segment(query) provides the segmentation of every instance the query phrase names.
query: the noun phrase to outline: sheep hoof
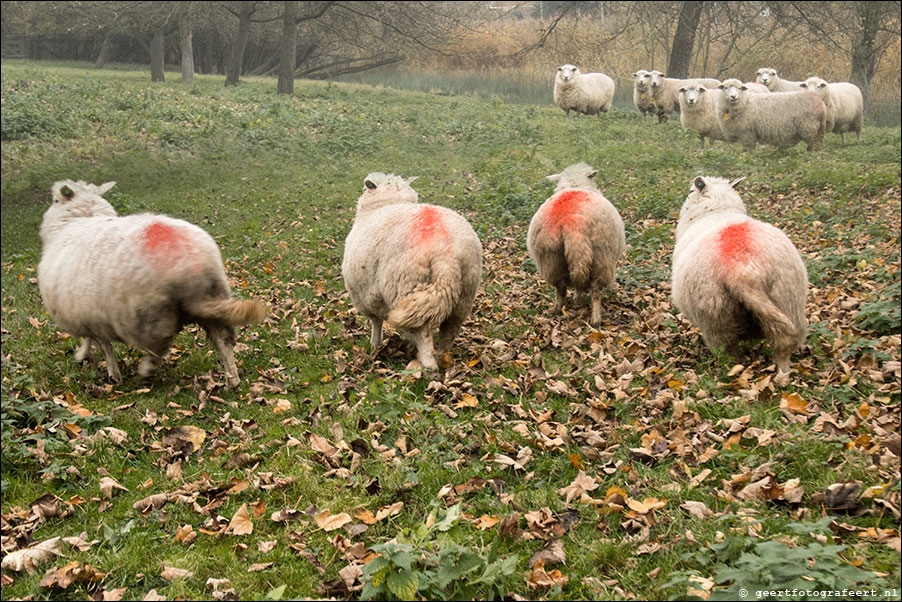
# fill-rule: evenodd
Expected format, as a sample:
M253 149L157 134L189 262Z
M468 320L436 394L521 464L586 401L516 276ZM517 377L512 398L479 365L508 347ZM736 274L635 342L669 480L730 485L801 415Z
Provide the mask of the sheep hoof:
M233 389L237 388L240 383L240 379L237 374L232 374L226 373L225 377L226 381L226 385L227 389Z

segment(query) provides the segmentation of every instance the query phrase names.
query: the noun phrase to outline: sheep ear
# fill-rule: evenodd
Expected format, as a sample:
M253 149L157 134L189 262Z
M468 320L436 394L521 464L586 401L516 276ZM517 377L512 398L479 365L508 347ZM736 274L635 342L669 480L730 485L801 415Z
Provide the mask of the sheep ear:
M98 189L99 194L102 195L108 191L116 185L116 181L110 181L99 186Z
M687 90L687 88L685 87L681 87L679 90L680 93L685 93Z
M594 170L594 169L586 175L590 179L594 179L598 172L598 170Z
M808 84L804 82L803 82L798 85L802 88L806 88L807 90Z
M703 177L699 176L694 180L693 184L698 192L703 192L706 186L706 184Z
M365 186L366 188L371 190L375 190L377 187L376 183L369 179L365 179Z
M746 179L745 175L731 182L730 183L731 189L732 187L735 191L737 185Z
M818 85L818 88L825 88L827 87L827 83L822 83Z
M556 182L560 181L561 177L561 174L554 174L552 175L546 176L546 180L547 179L551 181Z
M741 92L742 91L747 91L748 89L748 87L744 85L740 87Z
M725 85L724 84L720 84L719 86L718 84L718 89L723 90L725 89Z
M65 199L70 200L74 197L75 193L67 184L60 189L60 192Z

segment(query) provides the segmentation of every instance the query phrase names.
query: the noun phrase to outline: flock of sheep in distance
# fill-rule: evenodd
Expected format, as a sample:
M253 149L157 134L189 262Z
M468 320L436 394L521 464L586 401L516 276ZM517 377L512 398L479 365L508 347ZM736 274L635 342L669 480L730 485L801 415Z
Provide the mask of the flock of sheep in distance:
M639 70L634 74L633 102L642 115L657 115L659 124L675 111L679 111L682 128L698 133L703 146L706 138L740 143L747 152L753 150L758 143L788 148L804 140L809 151L823 150L826 133L838 133L844 145L846 132L854 132L860 142L863 120L863 98L859 87L849 82L828 83L819 77L811 77L803 81L782 80L773 68L760 68L756 74L756 81L744 83L738 79L719 80L707 78L685 79L668 78L660 71ZM569 116L569 111L592 115L610 111L615 89L614 80L602 73L581 73L577 67L568 64L558 68L554 88L554 102Z
M42 256L37 271L42 300L58 328L85 339L74 357L86 361L94 344L102 351L110 380L121 380L111 343L118 340L145 353L138 367L139 376L151 377L182 327L194 323L203 327L221 356L228 387L240 384L234 350L237 326L260 322L268 312L260 300L232 299L219 248L208 232L186 221L155 214L120 216L102 196L116 183L97 185L66 180L53 184L52 202L41 223ZM410 178L376 172L366 176L352 228L345 242L342 273L353 307L371 321L373 351L381 345L385 321L415 344L420 368L433 375L440 369L436 357L449 350L471 310L481 279L483 246L467 219L447 208L419 202ZM715 177L696 177L680 211L672 262L672 301L697 329L708 346L736 355L740 341L764 337L772 348L778 384L789 382L791 354L805 341L808 274L798 250L780 229L750 217L733 181ZM662 119L679 109L683 126L711 139L737 141L750 150L759 142L783 147L805 140L810 151L822 148L826 131L861 133L861 94L853 84L829 84L815 77L799 83L781 80L773 69L759 69L756 82L670 79L657 71L635 73L634 101L639 110ZM550 177L557 188L535 213L528 227L526 246L539 274L555 291L554 314L563 311L569 288L590 298L592 325L602 323L602 290L615 282L617 262L626 249L623 219L595 184L596 169L579 162ZM610 110L614 89L612 78L567 65L559 67L554 86L554 101L562 110L593 114ZM432 334L439 329L437 350Z

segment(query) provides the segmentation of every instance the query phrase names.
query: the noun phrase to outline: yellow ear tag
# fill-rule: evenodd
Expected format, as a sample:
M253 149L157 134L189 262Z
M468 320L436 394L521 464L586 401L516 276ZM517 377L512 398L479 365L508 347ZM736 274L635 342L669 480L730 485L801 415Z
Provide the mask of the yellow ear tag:
M729 113L725 113L723 116L724 121L729 119Z
M640 97L641 100L645 100L646 98L646 94L644 93L642 93Z

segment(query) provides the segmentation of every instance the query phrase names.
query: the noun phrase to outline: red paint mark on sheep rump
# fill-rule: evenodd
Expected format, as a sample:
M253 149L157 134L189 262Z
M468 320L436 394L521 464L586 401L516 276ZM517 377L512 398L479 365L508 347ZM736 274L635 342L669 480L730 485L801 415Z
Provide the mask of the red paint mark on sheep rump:
M722 265L728 269L747 263L756 252L753 224L747 221L729 225L720 230L717 237L718 256Z
M184 254L188 246L188 239L178 228L159 222L153 222L144 229L140 239L143 250L156 262L166 264L176 263Z
M412 229L413 240L416 245L427 245L436 242L446 242L449 237L447 229L443 222L441 212L436 207L428 206L423 206L417 210L413 218Z
M572 232L582 226L584 219L580 212L581 206L590 200L589 194L579 190L567 190L552 198L551 202L545 217L545 224L550 233L555 236L559 235L561 230Z

